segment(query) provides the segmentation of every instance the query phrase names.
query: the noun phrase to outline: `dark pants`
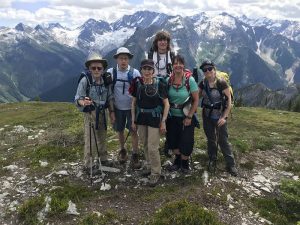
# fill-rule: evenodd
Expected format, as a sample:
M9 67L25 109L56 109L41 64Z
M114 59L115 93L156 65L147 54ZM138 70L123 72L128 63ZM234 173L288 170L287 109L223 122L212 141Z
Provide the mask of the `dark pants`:
M217 140L219 145L226 162L227 167L235 166L235 162L231 147L228 141L228 136L227 123L220 127L217 127L217 120L211 119L205 116L203 116L203 128L207 138L207 147L209 159L210 160L212 161L217 160Z
M190 156L193 150L194 140L194 131L195 127L193 124L189 126L183 126L183 117L177 117L173 116L169 118L168 117L166 126L167 130L167 142L169 149L179 149L181 154L185 156Z

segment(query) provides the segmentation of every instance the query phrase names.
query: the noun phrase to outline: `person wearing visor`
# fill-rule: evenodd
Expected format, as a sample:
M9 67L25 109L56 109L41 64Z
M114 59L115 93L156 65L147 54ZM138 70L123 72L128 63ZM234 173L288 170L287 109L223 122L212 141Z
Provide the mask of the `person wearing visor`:
M139 161L138 152L138 137L136 131L132 130L131 125L131 109L132 97L128 91L131 81L135 78L140 76L140 72L136 69L129 65L130 59L132 59L133 55L128 49L124 47L119 47L114 57L116 59L117 65L115 68L111 68L106 71L113 74L113 93L114 97L115 109L116 120L113 127L116 132L118 133L118 137L120 146L120 150L118 154L118 159L121 164L124 164L128 158L128 154L125 148L125 137L124 132L125 128L127 128L131 136L132 145L131 166L134 169L138 169L141 165Z
M203 108L202 112L203 126L204 131L207 138L207 148L209 159L208 170L211 172L215 172L216 168L218 145L219 145L226 162L226 168L229 173L233 176L237 176L238 172L235 165L235 162L231 147L228 141L227 119L230 112L231 106L231 96L229 87L226 81L217 77L216 67L213 61L208 60L204 60L201 65L200 68L204 74L204 78L199 84L199 97L202 97L201 107Z
M104 72L107 66L107 61L98 54L93 51L88 57L85 63L86 69L86 73L82 73L78 85L75 97L76 106L84 113L84 167L88 173L91 162L91 148L94 156L96 153L96 149L97 145L100 154L101 164L105 166L110 166L111 164L108 159L106 143L107 123L107 113L105 109L108 108L111 122L114 123L115 119L114 108L114 101L111 89L111 82L105 83ZM95 128L94 132L91 131L90 126L91 122Z
M183 57L179 55L176 55L173 60L173 72L167 81L168 81L168 96L170 104L170 112L171 116L167 119L167 139L168 147L172 150L175 157L174 163L168 169L171 171L176 171L180 169L184 173L190 173L189 158L192 153L194 144L194 130L196 125L196 119L194 114L197 110L199 99L198 86L190 71L185 70L185 62ZM185 114L184 112L185 104L190 102L190 106Z
M133 96L132 105L132 129L138 131L139 137L144 149L145 157L146 161L144 166L143 175L150 175L149 180L149 186L155 186L159 180L161 173L161 163L159 150L160 134L166 134L166 121L169 110L169 104L167 96L167 89L166 85L154 76L154 61L150 59L146 59L141 62L141 69L142 77L135 79L130 88L130 92Z

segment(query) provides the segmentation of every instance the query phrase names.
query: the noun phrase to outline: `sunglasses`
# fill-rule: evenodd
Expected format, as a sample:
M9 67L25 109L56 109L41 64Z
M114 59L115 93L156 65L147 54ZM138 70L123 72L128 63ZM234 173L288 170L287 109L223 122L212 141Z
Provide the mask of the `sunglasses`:
M102 71L104 69L101 67L91 67L91 70L95 71L97 68L98 71Z
M203 72L211 71L215 68L211 67L206 68L202 69Z

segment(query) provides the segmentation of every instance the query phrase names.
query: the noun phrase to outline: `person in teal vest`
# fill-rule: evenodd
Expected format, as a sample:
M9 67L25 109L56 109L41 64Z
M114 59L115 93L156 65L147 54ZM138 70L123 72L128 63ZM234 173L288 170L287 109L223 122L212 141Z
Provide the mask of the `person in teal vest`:
M199 99L198 86L190 71L185 69L185 62L183 57L177 54L172 61L173 72L168 80L168 96L170 104L170 112L171 116L167 119L167 142L175 157L174 163L169 168L170 171L175 171L180 169L183 173L187 173L190 171L189 162L189 158L193 150L194 142L194 130L196 125L196 119L194 114L197 110ZM190 102L190 106L184 114L184 108L187 102Z

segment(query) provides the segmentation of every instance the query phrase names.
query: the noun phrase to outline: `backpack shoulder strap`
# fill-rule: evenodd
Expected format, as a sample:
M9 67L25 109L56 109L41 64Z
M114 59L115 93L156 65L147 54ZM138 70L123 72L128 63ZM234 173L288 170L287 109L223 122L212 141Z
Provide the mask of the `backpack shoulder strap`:
M86 76L87 83L86 92L86 96L89 96L90 90L91 85L93 81L91 73L87 71L88 72L81 72L80 76L78 80L78 83L80 83L80 82L84 76L85 78Z
M117 68L115 67L114 66L112 71L113 75L113 83L115 84L117 80Z
M171 61L172 63L175 56L175 53L172 51L170 51L170 55Z
M112 70L113 78L112 87L112 91L114 91L114 88L117 81L117 68L115 67L114 66Z
M190 78L192 75L192 73L188 70L186 70L185 73L185 86L188 92L190 92Z
M153 47L151 47L148 53L148 59L153 59L153 51L154 53Z
M131 65L130 68L127 74L128 82L131 83L131 82L133 79L133 77L134 69Z
M208 81L207 81L205 78L203 82L204 84L204 90L206 93L211 104L214 105L214 101L212 99L211 93Z

